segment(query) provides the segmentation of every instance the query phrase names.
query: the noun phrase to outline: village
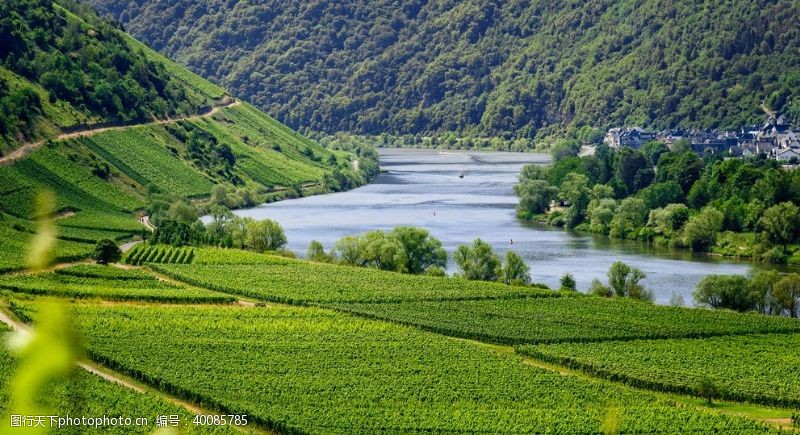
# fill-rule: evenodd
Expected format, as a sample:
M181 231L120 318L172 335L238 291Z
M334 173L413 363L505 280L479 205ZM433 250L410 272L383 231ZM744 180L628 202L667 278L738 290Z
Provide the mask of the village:
M687 141L693 151L701 155L714 154L724 154L727 158L752 157L760 155L785 163L797 163L800 159L800 129L791 125L785 116L777 114L769 116L763 124L744 127L736 131L674 129L661 131L648 131L639 127L625 128L616 127L608 130L603 142L613 148L629 147L636 149L651 141L659 141L671 147L680 141Z

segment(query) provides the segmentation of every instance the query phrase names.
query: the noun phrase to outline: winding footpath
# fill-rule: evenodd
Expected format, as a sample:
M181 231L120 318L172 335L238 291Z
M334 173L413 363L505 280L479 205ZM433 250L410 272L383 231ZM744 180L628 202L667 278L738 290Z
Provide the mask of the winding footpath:
M151 125L162 125L169 124L181 121L191 121L213 116L221 110L241 105L241 101L237 100L229 100L218 104L212 105L210 109L202 113L175 118L170 118L130 125L92 128L69 133L63 133L54 137L33 142L27 142L12 152L5 156L0 157L0 166L12 163L19 160L23 159L49 141L58 141L71 139L81 137L88 137L108 131L124 130L130 128Z

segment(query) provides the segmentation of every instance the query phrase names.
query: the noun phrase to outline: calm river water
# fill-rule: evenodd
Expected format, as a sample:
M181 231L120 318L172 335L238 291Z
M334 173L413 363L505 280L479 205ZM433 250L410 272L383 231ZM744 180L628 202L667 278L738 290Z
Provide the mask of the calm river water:
M458 244L470 243L476 236L490 243L502 254L510 248L522 255L531 267L533 280L557 288L560 275L569 272L574 275L580 291L585 291L594 277L606 282L606 272L612 263L619 260L643 270L648 275L644 283L655 292L657 303L668 304L673 294L682 295L687 305L693 305L691 293L701 278L709 274L746 274L751 268L763 266L663 248L654 248L643 243L613 240L609 237L574 233L535 224L524 224L515 218L516 197L513 192L513 185L522 166L529 163L547 163L548 155L513 153L449 152L410 150L381 150L381 166L384 172L368 185L351 191L283 201L235 212L239 215L261 219L268 218L278 221L286 231L290 249L303 256L310 241L319 239L328 250L339 237L375 229L387 230L399 225L411 225L425 228L441 241L450 254ZM458 178L462 170L465 178Z

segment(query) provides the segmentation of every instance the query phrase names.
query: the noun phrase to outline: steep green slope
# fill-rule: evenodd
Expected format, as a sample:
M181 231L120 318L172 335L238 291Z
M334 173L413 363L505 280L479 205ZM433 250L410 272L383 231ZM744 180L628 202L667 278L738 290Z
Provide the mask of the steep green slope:
M551 133L564 126L638 124L659 127L685 126L730 127L761 120L762 100L772 109L787 112L797 121L800 115L800 9L794 0L703 1L671 0L570 2L446 0L397 2L389 1L249 1L133 0L122 2L88 0L152 46L270 112L289 125L330 132L383 133L419 133L449 131L487 135L505 134L532 137L539 133Z
M360 185L372 174L354 167L375 169L376 164L355 164L356 158L375 160L373 153L359 151L359 155L329 150L289 129L253 107L230 98L225 91L162 56L102 20L84 7L69 3L66 8L47 0L11 0L0 5L0 123L0 223L5 237L0 242L0 270L24 267L25 251L35 227L37 193L50 190L56 197L55 210L61 244L58 259L80 258L90 254L93 242L105 238L121 240L145 229L133 217L157 200L168 205L181 198L206 203L220 186L231 192L229 207L250 205L279 196L330 191Z

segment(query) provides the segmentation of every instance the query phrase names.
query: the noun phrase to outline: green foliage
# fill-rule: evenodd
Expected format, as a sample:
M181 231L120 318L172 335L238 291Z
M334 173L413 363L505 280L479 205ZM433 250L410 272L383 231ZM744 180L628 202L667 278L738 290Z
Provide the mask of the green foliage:
M713 308L727 308L742 312L752 310L756 303L755 295L751 291L750 283L748 279L742 276L734 275L729 276L719 275L708 275L698 284L694 294L694 298L698 303L709 306Z
M326 263L330 263L334 261L334 258L330 255L325 253L323 244L316 240L311 241L307 250L305 258L310 261Z
M760 221L760 226L768 240L784 246L784 251L787 244L797 239L798 233L800 233L800 209L794 204L790 202L785 202L766 209Z
M412 274L422 274L432 267L443 268L446 264L447 255L440 241L430 235L428 231L420 228L401 226L387 232L377 230L368 232L361 235L346 236L336 242L332 256L344 264Z
M122 253L116 243L111 240L106 239L98 242L96 246L93 259L99 264L117 263L122 257Z
M453 259L459 269L459 276L469 280L492 281L497 280L498 274L501 264L499 259L489 244L479 239L475 239L471 246L465 245L461 245L457 247L453 254Z
M513 426L522 431L598 431L605 402L619 403L625 415L621 429L625 432L658 432L679 426L683 431L756 431L762 427L742 418L708 414L672 406L648 394L556 374L521 363L520 359L499 354L490 349L402 327L312 308L272 307L268 309L245 309L233 307L186 307L96 306L80 304L73 306L76 322L93 357L105 365L161 386L176 396L243 413L268 430L287 432L375 432L387 427L422 429L432 431L504 431ZM215 344L197 352L197 336L210 337ZM407 409L407 413L385 412L389 409ZM329 408L336 412L319 412Z
M722 229L722 225L724 217L721 212L712 207L706 207L697 214L689 219L684 229L683 236L683 241L685 245L696 251L705 251L715 243L718 232Z
M772 298L774 302L776 311L780 313L785 311L791 318L800 317L800 275L793 273L786 276L772 286Z
M379 135L384 132L428 135L433 132L475 132L480 135L529 138L568 131L583 141L593 141L583 128L628 125L659 127L736 127L761 121L761 102L798 120L798 34L785 30L800 27L800 15L793 0L747 2L733 7L721 0L700 4L686 0L637 2L605 0L568 5L540 0L525 2L416 2L400 5L387 0L350 2L345 7L330 3L282 2L279 9L272 4L254 2L232 6L221 0L210 1L206 8L194 9L191 0L134 2L90 1L160 51L176 57L196 71L229 87L234 93L268 110L290 126L329 132L347 131Z
M652 292L645 288L640 282L642 279L646 278L646 274L637 268L629 266L622 262L617 261L613 263L608 272L609 286L617 297L629 297L633 299L652 301L653 297Z
M570 273L565 273L560 279L560 288L563 290L573 291L577 291L577 285L574 276Z
M505 284L514 285L525 285L529 284L531 279L530 274L530 267L525 263L523 258L518 254L512 251L507 251L498 276L498 281Z
M636 387L677 393L697 395L708 399L715 398L790 407L800 405L800 379L796 367L799 363L797 353L792 351L800 342L800 334L754 335L728 336L702 339L678 339L618 342L612 341L594 344L560 344L548 346L526 346L520 351L551 363L563 364L606 378L614 379Z

